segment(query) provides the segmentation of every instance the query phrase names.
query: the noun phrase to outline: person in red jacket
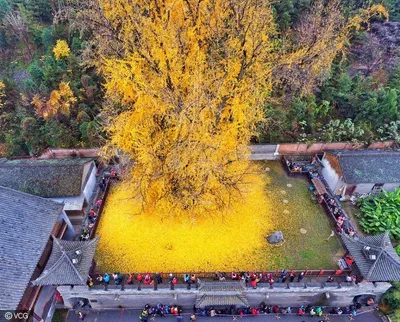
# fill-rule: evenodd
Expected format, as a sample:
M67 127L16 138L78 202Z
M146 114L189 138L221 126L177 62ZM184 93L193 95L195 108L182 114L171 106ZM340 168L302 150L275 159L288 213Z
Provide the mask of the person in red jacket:
M140 284L142 282L143 278L142 274L139 273L137 276L137 280Z
M147 286L148 285L151 283L151 278L149 273L148 273L145 275L144 282Z
M196 282L196 279L195 274L192 274L190 278L191 282L194 283Z

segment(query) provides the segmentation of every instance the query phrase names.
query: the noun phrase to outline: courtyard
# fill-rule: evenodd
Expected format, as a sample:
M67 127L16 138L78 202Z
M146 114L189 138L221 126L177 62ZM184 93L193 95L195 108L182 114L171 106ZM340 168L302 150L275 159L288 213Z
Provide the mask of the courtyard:
M337 269L337 259L344 253L336 237L329 238L332 228L327 216L321 206L312 199L307 180L300 178L290 178L286 176L279 162L256 162L256 166L246 180L243 201L234 201L229 211L211 213L205 218L190 221L185 218L169 216L170 214L157 213L153 215L145 215L141 213L141 204L131 195L135 195L124 181L113 185L105 205L97 232L101 237L96 254L97 270L101 272L109 271L136 272L199 272L292 269ZM283 232L285 241L280 247L268 244L265 237L278 230Z

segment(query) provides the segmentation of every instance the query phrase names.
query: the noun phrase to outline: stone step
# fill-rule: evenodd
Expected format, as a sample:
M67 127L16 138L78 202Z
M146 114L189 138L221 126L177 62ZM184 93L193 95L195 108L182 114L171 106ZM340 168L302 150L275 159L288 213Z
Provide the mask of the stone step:
M196 308L225 307L235 306L237 308L246 307L250 306L245 296L241 294L237 295L226 295L205 294L197 296L196 301L196 305L195 303Z
M239 293L245 290L246 288L244 283L240 281L236 282L232 281L224 282L205 282L199 281L200 286L199 287L199 291L207 293L220 292L239 292Z

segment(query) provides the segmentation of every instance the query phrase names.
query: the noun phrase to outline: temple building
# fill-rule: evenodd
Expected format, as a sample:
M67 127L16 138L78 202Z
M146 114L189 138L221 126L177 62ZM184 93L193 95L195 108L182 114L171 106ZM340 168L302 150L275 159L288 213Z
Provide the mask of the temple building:
M41 197L48 198L64 204L64 210L74 224L80 224L82 219L83 211L84 207L90 202L90 198L96 186L96 176L97 168L93 159L87 158L76 158L74 159L54 159L48 160L26 159L10 160L0 159L0 185Z
M0 255L1 263L0 310L7 311L20 310L26 312L31 312L39 295L41 287L32 285L31 281L37 279L42 272L51 253L53 238L62 238L69 231L73 233L73 228L64 210L64 205L51 200L0 186Z
M355 194L372 193L377 193L382 190L393 191L400 186L400 151L388 150L326 150L321 162L324 167L322 170L322 174L330 188L336 195L345 198L351 197Z
M372 282L391 281L400 281L400 258L393 247L389 237L389 232L378 235L353 238L345 234L340 235L347 249L353 258L361 276L368 281Z

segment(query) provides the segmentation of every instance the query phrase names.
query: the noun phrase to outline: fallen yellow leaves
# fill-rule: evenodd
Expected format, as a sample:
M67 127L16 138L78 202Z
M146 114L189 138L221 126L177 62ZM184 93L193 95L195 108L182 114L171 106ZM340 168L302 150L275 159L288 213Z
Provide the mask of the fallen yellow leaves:
M264 234L271 229L271 215L270 204L264 193L265 183L265 178L259 175L251 174L246 178L247 184L242 202L234 202L230 210L226 213L216 212L210 213L208 217L196 222L188 222L187 218L173 219L168 214L146 215L141 212L141 205L133 198L127 183L121 183L114 187L108 197L98 230L101 237L96 258L101 269L108 271L119 271L123 272L136 271L176 271L205 271L250 269L259 266L258 254L254 259L251 251L261 248L265 243Z
M178 219L172 220L171 211L158 211L148 214L141 214L141 204L131 197L135 194L127 182L114 186L106 202L97 233L101 236L96 255L99 271L144 272L153 272L224 271L292 269L337 269L334 257L342 249L336 238L326 239L331 233L330 223L321 206L311 199L308 182L302 179L286 177L279 162L260 162L261 167L246 178L247 183L242 202L236 202L225 215L215 211L201 221L192 222L187 218L174 214ZM285 242L280 248L266 243L264 236L281 229L285 238Z

